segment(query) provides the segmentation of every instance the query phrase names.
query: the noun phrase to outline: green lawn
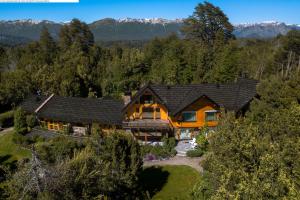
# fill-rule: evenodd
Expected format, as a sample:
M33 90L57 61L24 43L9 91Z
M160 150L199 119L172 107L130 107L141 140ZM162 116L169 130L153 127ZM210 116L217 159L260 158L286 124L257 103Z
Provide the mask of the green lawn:
M23 158L28 158L31 156L30 151L23 149L18 145L13 142L13 132L9 132L2 135L0 135L0 163L3 162L13 162L19 160Z
M146 190L148 190L149 195L151 196L153 200L186 200L191 199L189 195L194 185L199 181L200 177L199 172L188 166L163 166L161 167L157 166L155 167L151 167L145 168L142 174L141 179L141 183Z

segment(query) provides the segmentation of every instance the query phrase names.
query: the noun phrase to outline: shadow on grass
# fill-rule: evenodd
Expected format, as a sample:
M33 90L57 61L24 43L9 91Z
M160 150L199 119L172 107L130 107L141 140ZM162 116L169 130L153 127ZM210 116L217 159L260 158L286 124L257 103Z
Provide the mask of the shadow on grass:
M2 164L9 160L12 156L10 155L3 155L5 156L0 156L0 164Z
M6 166L10 168L8 169L14 170L12 169L16 169L17 165L17 160L11 160L12 156L13 155L6 154L8 155L0 156L0 165Z
M143 189L146 193L152 197L163 188L163 187L167 182L169 174L169 172L165 171L163 171L162 167L157 166L153 166L151 167L145 168L142 172L140 176L140 185L142 185Z

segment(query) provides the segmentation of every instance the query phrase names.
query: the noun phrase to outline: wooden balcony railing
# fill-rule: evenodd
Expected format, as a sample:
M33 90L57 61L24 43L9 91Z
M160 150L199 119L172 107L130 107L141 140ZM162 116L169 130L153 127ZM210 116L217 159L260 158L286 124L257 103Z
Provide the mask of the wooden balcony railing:
M165 129L169 129L170 127L170 125L168 121L164 120L159 120L143 119L139 119L141 120L124 121L123 122L123 128L150 128Z

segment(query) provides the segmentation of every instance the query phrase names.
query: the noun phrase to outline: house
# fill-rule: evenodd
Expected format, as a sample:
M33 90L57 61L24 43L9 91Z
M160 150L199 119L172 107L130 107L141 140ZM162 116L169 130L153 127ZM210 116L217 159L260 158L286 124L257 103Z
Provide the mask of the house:
M71 128L75 135L85 135L91 133L91 128L93 124L97 124L102 130L106 130L118 128L120 129L122 126L122 116L121 111L124 105L121 100L109 99L97 99L89 98L69 97L65 97L53 95L48 96L36 95L32 95L25 100L21 105L22 108L25 112L35 114L40 122L41 126L47 128L48 130L61 131L65 131L70 128Z
M84 135L90 133L93 124L98 124L103 130L116 129L122 129L131 134L137 139L147 141L159 141L163 136L174 137L178 140L191 139L205 126L212 128L218 126L218 120L223 112L232 111L241 116L248 108L251 101L256 95L256 89L257 81L246 79L239 79L235 82L226 84L206 84L176 85L172 86L148 84L143 87L133 96L129 93L123 97L123 101L112 99L100 99L54 96L40 96L34 95L28 98L22 103L21 107L27 112L35 114L43 126L50 130L63 131L70 126L76 135Z
M199 130L205 126L212 128L218 126L218 120L222 112L232 111L239 115L244 113L248 108L250 102L256 95L256 89L257 81L246 79L238 79L235 83L223 84L205 84L183 85L168 86L164 85L153 85L149 84L140 89L125 106L122 111L124 115L123 127L127 132L131 132L136 138L147 141L159 140L164 136L175 136L177 140L190 139L196 135Z

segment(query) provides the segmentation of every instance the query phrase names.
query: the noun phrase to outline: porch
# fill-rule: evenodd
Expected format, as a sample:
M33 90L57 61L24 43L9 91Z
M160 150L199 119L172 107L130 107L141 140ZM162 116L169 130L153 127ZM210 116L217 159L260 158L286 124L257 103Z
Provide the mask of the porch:
M123 122L123 128L126 129L133 129L131 128L138 129L148 129L163 130L167 130L171 128L168 120L156 119L134 119L136 120L124 121Z

